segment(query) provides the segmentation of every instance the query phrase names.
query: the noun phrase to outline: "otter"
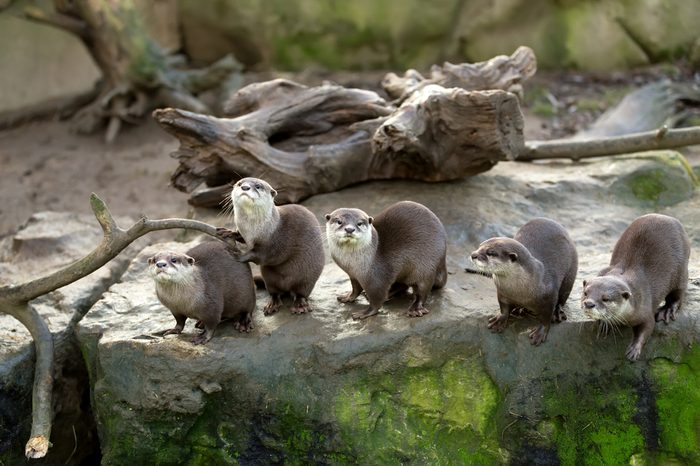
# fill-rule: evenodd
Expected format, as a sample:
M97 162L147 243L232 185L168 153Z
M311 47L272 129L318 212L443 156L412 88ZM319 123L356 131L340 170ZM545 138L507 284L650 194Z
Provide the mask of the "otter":
M536 218L523 225L513 238L497 237L486 240L471 255L471 259L480 271L492 274L496 287L500 314L490 317L487 327L498 334L506 328L510 314L514 311L525 309L538 317L540 324L529 332L529 337L532 345L538 345L546 341L551 322L560 322L567 319L563 308L571 292L578 269L578 258L574 243L563 226L552 220L545 218Z
M204 344L212 338L215 329L221 320L236 319L235 328L241 332L248 332L253 328L252 317L256 300L252 275L248 264L243 264L234 259L226 245L218 241L210 241L199 244L183 254L169 251L160 251L148 259L149 269L156 285L156 293L161 303L171 311L176 320L176 327L158 333L162 335L182 333L187 318L198 319L197 327L205 330L191 340L195 344Z
M408 317L421 317L430 311L423 306L432 289L442 288L447 282L446 255L447 236L443 225L436 215L425 206L411 201L402 201L390 206L373 218L361 210L352 208L340 208L325 216L328 244L333 259L350 277L352 289L349 293L338 297L338 301L344 303L354 302L358 295L364 290L370 305L366 310L352 314L353 319L364 319L377 314L381 306L392 294L412 288L414 299L407 312Z
M587 316L599 321L604 332L619 325L631 326L633 330L633 339L626 351L626 357L631 361L638 360L645 343L654 330L655 322L663 320L667 324L669 320L675 320L676 313L680 308L687 289L690 242L682 224L675 218L659 214L648 214L635 219L623 233L615 245L609 265L600 271L597 277L583 281L583 293L581 299L581 307Z
M276 206L273 201L277 193L268 183L260 179L250 177L239 180L234 186L231 193L236 231L223 228L217 228L218 235L224 239L233 238L241 244L235 258L242 262L253 262L260 265L261 277L271 298L264 308L264 315L272 315L280 309L283 295L289 293L293 296L292 314L300 314L312 311L308 299L325 265L325 256L320 224L314 215L305 207L295 204Z

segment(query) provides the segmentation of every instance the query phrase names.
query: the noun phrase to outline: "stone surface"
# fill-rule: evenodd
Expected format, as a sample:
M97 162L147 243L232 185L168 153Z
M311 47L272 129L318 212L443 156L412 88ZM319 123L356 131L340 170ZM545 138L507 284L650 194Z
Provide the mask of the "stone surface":
M25 2L16 2L10 9L0 14L0 45L0 67L3 71L0 75L0 89L4 90L0 95L0 113L15 110L55 98L71 96L91 89L101 74L79 39L69 34L51 27L34 23L15 16L26 6Z
M350 289L348 277L334 264L328 263L310 300L315 312L297 317L286 309L269 318L262 315L266 292L259 291L254 332L242 335L224 322L206 347L189 343L194 327L189 321L183 335L160 338L151 334L175 324L170 312L158 302L144 262L153 249L142 250L118 284L113 285L80 325L78 338L88 369L104 464L267 464L275 462L337 464L623 464L669 460L691 463L700 460L698 392L695 382L700 366L700 355L695 344L700 338L700 260L695 252L700 244L700 195L688 187L689 171L674 152L575 163L500 163L491 171L463 181L434 184L403 182L368 183L309 199L305 203L318 217L340 206L359 207L373 215L397 200L411 199L429 206L444 222L448 235L448 285L428 300L429 315L414 320L403 315L410 297L397 297L385 305L380 315L359 323L349 317L366 303L362 297L354 304L339 305L334 297ZM587 320L578 308L582 281L607 264L612 247L623 229L638 215L655 210L681 218L692 240L689 296L677 321L658 325L639 362L631 365L624 357L631 329L599 340L595 323ZM577 243L581 267L567 308L568 321L552 326L548 341L538 348L528 344L529 318L517 319L502 335L490 334L485 320L498 309L491 279L463 272L469 253L486 237L514 234L518 227L534 216L547 216L562 222ZM661 183L637 196L634 185L657 169L676 180L671 187Z
M33 215L14 235L7 236L0 241L0 284L20 283L52 272L84 256L96 246L102 238L102 231L93 216L67 213L44 212ZM16 464L23 460L24 444L28 438L31 425L31 402L34 367L34 349L30 333L13 317L0 313L0 464ZM42 464L63 464L71 454L74 445L72 424L82 439L75 460L85 457L90 437L91 417L88 400L81 398L90 394L86 389L87 375L78 348L74 347L66 350L57 366L55 391L57 415L51 441L61 447L51 450ZM104 291L120 277L137 251L143 247L143 243L130 249L94 273L54 292L31 301L30 305L44 317L54 335L64 329L75 310L87 310L98 300ZM121 217L118 221L128 225L132 220Z

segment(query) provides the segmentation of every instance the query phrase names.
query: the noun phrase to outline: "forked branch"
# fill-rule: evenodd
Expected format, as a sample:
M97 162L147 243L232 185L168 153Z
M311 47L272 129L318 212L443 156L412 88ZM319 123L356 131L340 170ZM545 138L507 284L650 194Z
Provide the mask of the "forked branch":
M92 193L90 200L93 212L104 233L102 241L94 250L84 257L60 270L40 278L25 283L0 287L0 311L13 316L28 329L34 341L36 349L36 360L32 404L33 414L31 436L25 447L25 455L29 458L40 458L45 456L50 446L50 438L53 413L52 395L54 364L54 344L52 335L45 321L28 303L31 300L74 282L98 269L115 257L131 243L142 236L153 231L182 228L199 231L216 237L216 227L199 221L178 218L151 220L144 217L126 230L119 227L110 212L106 204L96 195ZM84 315L77 315L72 318L69 324L69 332Z

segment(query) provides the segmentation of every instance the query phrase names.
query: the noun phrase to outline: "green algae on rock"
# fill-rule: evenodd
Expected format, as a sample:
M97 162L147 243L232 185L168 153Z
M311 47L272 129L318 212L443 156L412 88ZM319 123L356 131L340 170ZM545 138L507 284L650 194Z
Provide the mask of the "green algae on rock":
M439 367L418 367L405 369L381 376L369 376L341 389L336 401L335 410L342 437L360 463L393 464L406 461L435 464L501 464L507 461L509 454L499 446L495 420L496 409L501 396L477 357L452 359Z

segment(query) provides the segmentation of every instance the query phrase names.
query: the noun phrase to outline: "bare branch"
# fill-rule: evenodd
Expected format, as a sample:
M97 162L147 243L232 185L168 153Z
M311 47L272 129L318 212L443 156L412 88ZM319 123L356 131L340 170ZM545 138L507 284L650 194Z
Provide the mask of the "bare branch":
M13 304L8 302L0 301L0 311L10 314L22 323L29 331L35 343L36 353L36 359L32 403L32 423L31 436L25 447L25 454L27 458L40 458L46 455L50 445L49 441L53 414L52 409L52 393L54 364L53 339L49 329L42 317L26 303L22 304Z
M700 144L700 127L670 129L664 126L657 130L611 137L598 138L593 140L575 139L560 139L548 141L527 141L523 151L515 160L522 161L527 161L543 159L570 159L576 161L580 159L594 157L663 149L668 149Z
M127 230L120 229L105 203L93 193L90 199L92 210L104 233L103 240L94 250L81 259L53 273L26 283L0 287L0 312L11 315L21 322L30 332L36 347L36 361L32 409L33 413L31 437L26 446L25 453L28 458L40 458L46 455L50 444L51 425L53 414L52 396L54 361L54 344L51 332L43 319L28 303L32 299L58 289L94 272L116 256L131 243L140 237L152 231L181 228L199 231L218 238L216 227L199 221L176 218L152 220L143 217ZM70 332L85 314L76 313L71 319L65 331ZM235 240L230 240L226 243L235 248Z

